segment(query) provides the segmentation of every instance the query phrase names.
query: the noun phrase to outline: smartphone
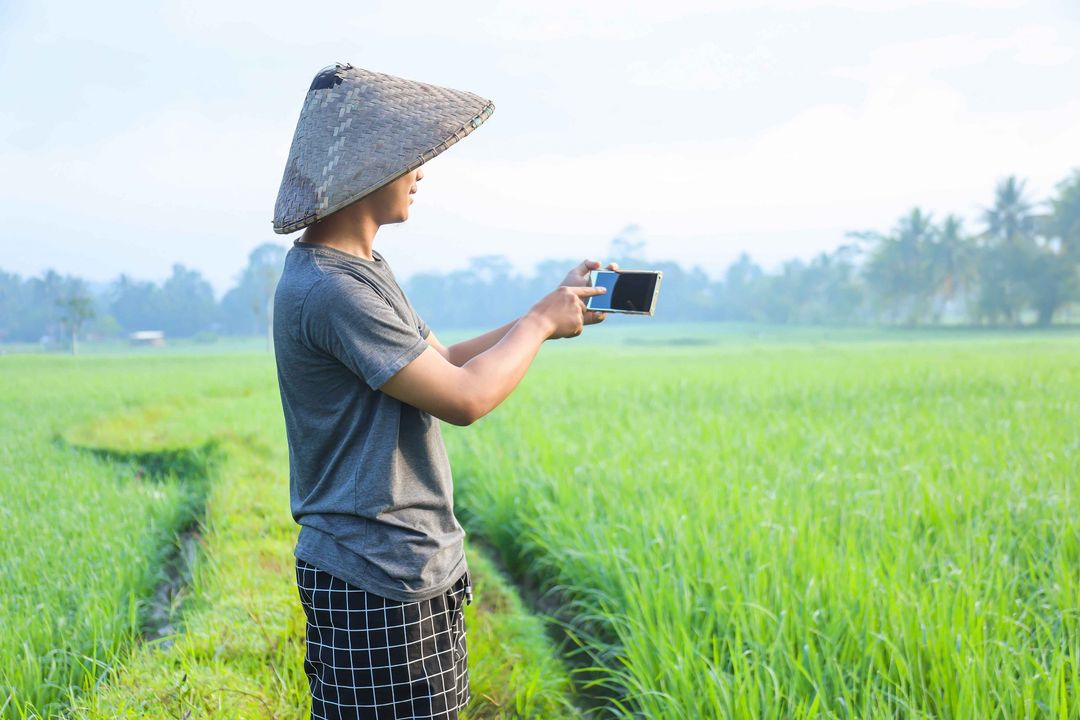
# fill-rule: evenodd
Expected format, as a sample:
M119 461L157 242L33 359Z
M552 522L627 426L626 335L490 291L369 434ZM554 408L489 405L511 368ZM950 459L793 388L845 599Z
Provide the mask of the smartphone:
M618 270L620 271L599 270L590 272L591 285L607 287L607 293L589 297L586 306L588 310L629 314L654 315L662 277L662 271Z

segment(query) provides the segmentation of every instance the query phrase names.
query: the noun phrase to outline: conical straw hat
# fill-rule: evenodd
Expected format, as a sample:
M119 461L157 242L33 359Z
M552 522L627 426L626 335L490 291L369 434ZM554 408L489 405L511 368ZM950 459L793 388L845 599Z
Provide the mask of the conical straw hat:
M309 89L302 108L275 206L273 225L276 233L289 233L300 229L367 195L436 156L480 126L494 111L494 103L471 93L418 82L338 63L319 72Z

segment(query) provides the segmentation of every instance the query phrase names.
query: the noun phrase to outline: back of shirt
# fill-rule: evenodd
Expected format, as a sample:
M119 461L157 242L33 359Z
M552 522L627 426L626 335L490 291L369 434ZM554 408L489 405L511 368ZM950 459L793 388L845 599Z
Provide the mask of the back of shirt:
M385 260L376 252L371 262L332 248L296 241L290 250L275 294L273 331L279 384L289 446L292 517L301 525L295 556L367 591L401 601L418 601L443 593L466 570L462 529L453 514L452 477L437 418L381 392L378 388L427 348L428 328L409 303Z

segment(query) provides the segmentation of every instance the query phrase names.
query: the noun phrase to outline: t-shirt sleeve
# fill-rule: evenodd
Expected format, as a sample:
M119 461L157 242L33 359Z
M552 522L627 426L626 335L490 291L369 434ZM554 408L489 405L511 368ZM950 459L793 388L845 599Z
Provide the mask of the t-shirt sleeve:
M422 338L426 340L430 333L430 328L419 314L420 313L414 311L417 319L419 331Z
M304 305L301 317L301 336L309 345L335 356L374 390L380 387L428 347L417 327L403 320L384 298L368 284L344 275L329 275L320 280L312 289Z
M415 322L422 338L427 339L431 331L429 327L420 314L412 304L408 297L404 295L404 291L402 291L402 295L409 310L409 311L415 319Z

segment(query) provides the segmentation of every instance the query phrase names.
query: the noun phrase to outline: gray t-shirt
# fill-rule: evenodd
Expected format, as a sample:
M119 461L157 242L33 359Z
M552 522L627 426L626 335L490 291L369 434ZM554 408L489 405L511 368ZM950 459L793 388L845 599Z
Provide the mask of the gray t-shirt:
M337 250L296 240L288 253L275 296L273 331L279 384L289 446L291 511L300 528L295 556L366 591L400 601L424 600L444 592L466 569L462 530L453 513L451 472L437 419L380 391L379 387L426 349L429 329L410 304L381 254L371 262Z

